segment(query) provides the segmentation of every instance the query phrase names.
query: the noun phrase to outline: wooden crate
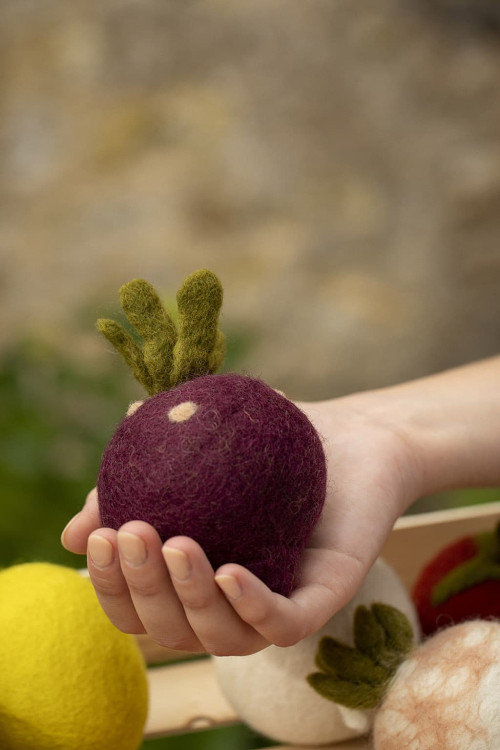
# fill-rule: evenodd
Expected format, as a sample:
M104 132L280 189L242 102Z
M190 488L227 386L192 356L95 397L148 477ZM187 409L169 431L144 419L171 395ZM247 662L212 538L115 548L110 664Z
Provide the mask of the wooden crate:
M154 667L155 663L178 659L180 654L157 646L145 636L137 636L149 666L148 675L150 691L150 706L144 737L151 738L186 733L202 729L226 726L239 723L239 719L219 689L211 663L208 659L186 660L180 663ZM445 545L462 536L491 529L496 521L500 520L500 502L490 504L403 517L396 524L382 552L382 557L396 569L407 587L411 587L425 562ZM370 750L370 742L366 738L331 745L332 750ZM282 746L281 750L289 750L290 746Z

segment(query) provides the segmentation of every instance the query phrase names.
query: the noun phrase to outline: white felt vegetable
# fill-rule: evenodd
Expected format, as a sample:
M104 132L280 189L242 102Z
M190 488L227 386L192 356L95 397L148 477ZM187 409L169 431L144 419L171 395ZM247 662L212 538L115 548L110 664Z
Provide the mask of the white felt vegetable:
M376 716L374 728L374 750L500 750L500 622L475 620L442 630L419 647L400 667Z
M369 606L375 602L384 602L402 611L410 622L415 633L419 632L418 619L407 591L395 572L383 560L377 560L354 599L331 619L319 632L288 648L271 647L250 656L214 657L215 668L221 688L241 719L257 731L275 740L297 744L319 745L359 736L369 731L373 722L373 711L352 709L327 701L312 688L306 679L315 668L315 659L320 639L325 635L353 644L353 614L359 605Z

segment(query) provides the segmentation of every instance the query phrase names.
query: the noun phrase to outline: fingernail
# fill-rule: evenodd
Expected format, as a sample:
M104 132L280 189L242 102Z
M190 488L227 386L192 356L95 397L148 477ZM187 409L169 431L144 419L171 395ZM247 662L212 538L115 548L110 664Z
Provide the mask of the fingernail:
M66 547L65 540L65 536L68 530L73 524L79 515L80 514L77 514L67 523L63 530L61 534L61 544Z
M95 566L99 568L104 568L108 566L112 563L114 556L114 552L112 544L105 538L99 535L90 535L88 539L88 552Z
M242 594L242 590L237 580L233 576L225 575L219 575L215 576L215 580L218 585L229 599L235 599L239 598Z
M180 581L184 581L188 579L191 574L191 565L188 556L182 551L175 548L163 547L162 550L163 555L170 573L175 578Z
M117 536L119 549L121 554L128 563L134 566L142 565L146 561L147 553L145 542L140 537L125 531L119 531Z

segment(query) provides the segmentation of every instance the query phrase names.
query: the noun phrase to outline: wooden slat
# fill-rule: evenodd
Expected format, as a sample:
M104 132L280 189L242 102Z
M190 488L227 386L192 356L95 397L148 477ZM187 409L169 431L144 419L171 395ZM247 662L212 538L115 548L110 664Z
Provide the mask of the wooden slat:
M218 685L210 659L198 660L148 669L148 677L150 696L148 717L145 729L145 738L150 738L175 734L182 734L195 730L224 726L239 723L238 717L227 702Z
M238 719L219 689L210 660L205 659L149 669L148 676L150 687L150 707L145 734L146 738L185 733L197 729L221 726L238 723ZM404 517L398 521L381 554L398 572L407 586L411 586L425 562L443 546L461 536L489 529L500 519L500 502L483 505ZM332 750L370 750L371 746L367 739L331 745ZM282 746L281 750L292 750ZM162 652L156 652L161 658Z

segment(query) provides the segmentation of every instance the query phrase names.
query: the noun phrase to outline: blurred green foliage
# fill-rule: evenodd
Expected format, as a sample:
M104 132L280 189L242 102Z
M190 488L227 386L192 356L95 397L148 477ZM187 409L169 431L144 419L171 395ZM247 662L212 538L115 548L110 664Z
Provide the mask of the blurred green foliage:
M241 725L236 726L204 731L172 738L164 738L156 740L150 740L144 743L141 750L251 750L259 748L270 747L278 744L253 732L245 726Z
M407 511L407 515L427 512L431 512L435 510L442 509L464 507L491 502L496 502L500 501L500 488L465 488L463 489L445 491L421 498L414 503Z
M2 357L0 376L0 476L2 499L3 521L0 533L0 564L5 565L26 560L42 559L78 567L84 565L84 560L64 551L59 543L60 533L66 522L81 506L87 493L95 484L101 454L123 412L131 394L130 384L118 374L118 368L105 367L101 370L87 368L84 362L76 364L52 346L39 341L23 341L10 348Z

